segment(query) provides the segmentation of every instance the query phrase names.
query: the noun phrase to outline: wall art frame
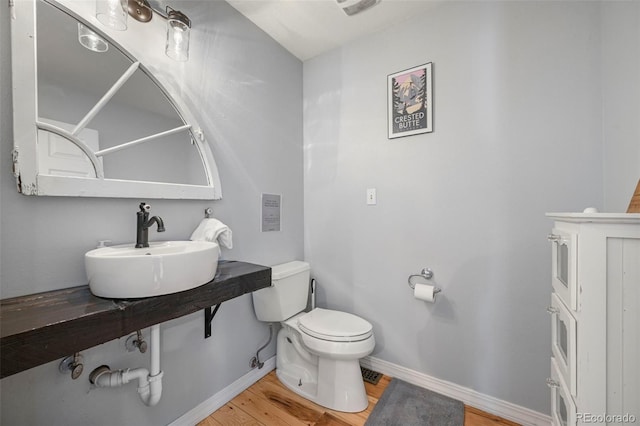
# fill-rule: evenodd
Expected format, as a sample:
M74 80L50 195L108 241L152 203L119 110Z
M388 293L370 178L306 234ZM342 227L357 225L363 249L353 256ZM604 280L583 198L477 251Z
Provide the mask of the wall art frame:
M390 139L418 134L429 133L433 131L433 91L432 74L433 62L425 64L391 74L387 77L388 95L388 138Z

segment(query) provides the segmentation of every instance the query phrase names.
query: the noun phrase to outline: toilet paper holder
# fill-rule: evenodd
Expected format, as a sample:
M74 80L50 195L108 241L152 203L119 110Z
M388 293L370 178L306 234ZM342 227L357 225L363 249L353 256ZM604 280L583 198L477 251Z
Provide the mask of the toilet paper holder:
M421 278L425 280L430 280L432 279L434 275L433 271L429 268L423 268L420 273L421 274L413 274L409 276L408 281L409 286L411 289L415 289L415 283L411 280L416 277L417 277ZM434 289L434 293L438 293L442 291L439 287L435 287Z

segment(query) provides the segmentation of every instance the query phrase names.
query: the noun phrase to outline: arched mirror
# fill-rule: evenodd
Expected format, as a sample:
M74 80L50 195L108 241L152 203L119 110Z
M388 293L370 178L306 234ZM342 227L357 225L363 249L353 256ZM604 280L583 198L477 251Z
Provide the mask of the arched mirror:
M63 3L46 0L22 0L13 6L12 36L14 87L14 170L19 191L27 195L212 199L222 198L217 169L203 132L184 103L174 95L178 90L160 82L141 61L79 11L73 10Z

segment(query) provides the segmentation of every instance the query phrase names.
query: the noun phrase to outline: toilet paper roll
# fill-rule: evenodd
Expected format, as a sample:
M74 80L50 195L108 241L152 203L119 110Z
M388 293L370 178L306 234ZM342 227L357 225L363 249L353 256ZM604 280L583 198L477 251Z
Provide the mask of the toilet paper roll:
M415 284L414 291L414 297L418 299L426 301L431 303L435 302L436 291L434 286L425 284L421 284L417 283L419 284Z

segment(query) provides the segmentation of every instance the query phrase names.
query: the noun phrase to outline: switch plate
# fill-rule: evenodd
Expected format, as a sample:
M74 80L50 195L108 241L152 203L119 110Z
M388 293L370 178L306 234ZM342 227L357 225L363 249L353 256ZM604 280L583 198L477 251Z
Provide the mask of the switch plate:
M368 188L366 192L366 199L367 205L376 205L377 203L377 193L376 188Z

